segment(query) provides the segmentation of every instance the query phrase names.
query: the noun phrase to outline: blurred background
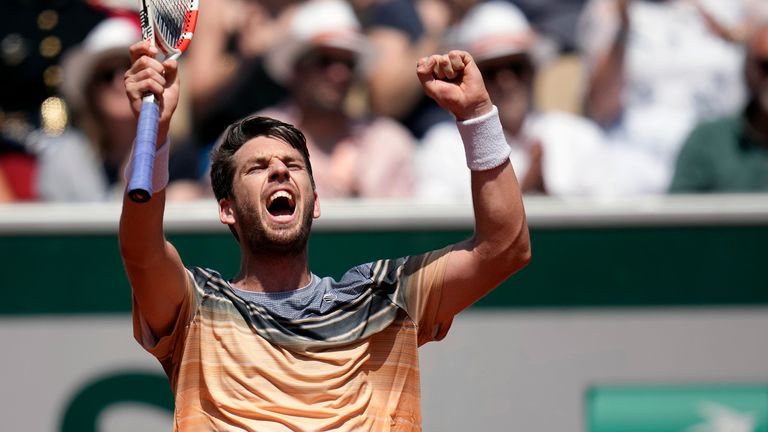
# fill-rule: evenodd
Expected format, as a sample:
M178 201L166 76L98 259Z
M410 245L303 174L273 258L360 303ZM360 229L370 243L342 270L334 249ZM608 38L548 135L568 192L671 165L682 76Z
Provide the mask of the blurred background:
M525 199L533 244L533 263L456 319L446 340L421 349L424 431L498 430L747 432L768 430L768 283L763 280L768 230L768 0L290 0L201 0L198 26L190 49L181 59L182 98L173 125L166 229L187 265L204 265L233 275L240 261L228 230L219 225L208 178L208 154L227 124L247 114L260 113L292 122L305 131L324 213L309 243L312 271L337 277L354 264L426 251L472 235L469 173L453 118L424 96L413 67L421 56L459 48L472 53L499 113ZM116 235L123 176L136 128L121 83L130 62L126 48L141 38L135 0L4 0L0 6L0 283L0 343L4 349L0 414L8 430L53 431L170 431L172 396L160 365L132 339L129 287L121 266Z

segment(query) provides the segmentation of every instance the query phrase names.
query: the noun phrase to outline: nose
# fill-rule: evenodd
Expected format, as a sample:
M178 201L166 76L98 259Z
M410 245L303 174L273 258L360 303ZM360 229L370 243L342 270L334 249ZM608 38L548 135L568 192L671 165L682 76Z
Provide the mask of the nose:
M274 159L270 164L269 181L287 181L290 177L290 172L287 166L283 162L278 159Z

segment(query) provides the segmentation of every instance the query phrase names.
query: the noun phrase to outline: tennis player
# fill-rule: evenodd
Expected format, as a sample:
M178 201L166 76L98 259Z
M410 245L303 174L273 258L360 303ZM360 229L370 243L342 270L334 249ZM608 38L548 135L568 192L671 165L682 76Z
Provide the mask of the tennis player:
M143 41L131 47L133 65L125 76L126 91L137 114L145 91L154 93L162 108L154 173L154 197L143 205L124 199L119 235L122 256L132 288L135 338L163 365L175 396L174 430L181 431L421 431L418 346L445 337L454 316L527 264L530 256L529 236L521 196L498 117L473 59L466 52L456 51L420 59L416 71L426 93L456 117L463 139L471 176L475 217L475 234L468 240L420 255L381 260L353 267L337 281L313 274L308 267L307 241L313 219L320 216L319 200L314 188L311 165L302 133L292 126L268 118L249 117L232 124L213 153L211 176L221 223L228 225L240 245L240 272L230 279L211 269L184 266L176 250L163 235L164 189L167 182L167 138L169 123L178 100L178 68L173 60L162 64L152 58L153 49Z

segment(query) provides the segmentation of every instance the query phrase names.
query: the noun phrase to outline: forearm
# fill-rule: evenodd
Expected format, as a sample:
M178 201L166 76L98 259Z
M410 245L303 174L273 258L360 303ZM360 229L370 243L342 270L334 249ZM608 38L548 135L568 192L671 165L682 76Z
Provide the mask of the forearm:
M490 269L497 269L507 275L523 267L530 257L530 242L521 192L511 162L506 162L503 166L483 171L473 171L471 176L473 204L475 219L475 232L472 241L474 250L486 261L494 264L489 266Z
M135 203L126 195L124 196L119 228L120 251L126 266L144 267L164 253L165 245L165 239L163 231L163 216L165 205L165 190L153 193L152 199L145 203Z
M165 190L155 193L150 201L143 203L135 203L125 196L119 229L120 249L127 275L131 286L134 299L153 334L158 338L170 333L177 319L180 307L186 294L188 280L181 260L176 250L164 237L162 225L165 196Z
M155 153L151 183L152 196L149 201L141 203L134 202L128 195L124 194L119 233L121 249L126 265L136 265L140 267L152 262L161 256L165 247L165 241L163 231L163 219L166 197L165 189L169 180L168 164L170 148L170 143L166 137L168 124L159 124L161 131L158 135L158 139L163 139L162 145L158 147ZM133 168L131 159L125 173L126 180L131 179Z
M409 69L419 56L414 52L406 35L399 31L388 29L377 29L370 32L369 39L376 50L379 59L377 63L376 70L368 79L371 96L371 103L375 112L395 118L401 118L413 107L422 96L421 86L419 80L409 74L403 74L402 71Z
M596 66L590 75L589 88L585 103L585 108L587 115L601 125L607 125L619 116L623 108L622 96L625 83L625 48L628 29L622 28L616 36L608 52L598 59Z
M225 91L229 84L235 81L234 77L242 62L241 57L226 52L226 44L225 35L216 34L209 40L198 36L186 58L186 70L189 76L187 83L192 105L196 113L204 112L211 100Z
M492 110L478 117L458 123L467 158L467 164L471 171L471 183L475 220L475 234L472 240L471 248L492 271L498 270L504 277L522 267L527 261L530 247L521 191L513 168L509 160L510 149L501 126L495 106Z

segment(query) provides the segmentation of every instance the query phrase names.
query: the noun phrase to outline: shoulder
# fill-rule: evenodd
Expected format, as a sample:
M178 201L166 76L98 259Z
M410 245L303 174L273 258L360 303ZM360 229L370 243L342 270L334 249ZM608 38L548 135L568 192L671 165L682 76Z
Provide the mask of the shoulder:
M742 124L743 118L740 116L729 116L699 123L691 131L686 142L686 146L704 146L708 147L717 146L729 145L737 140L738 135L742 134Z
M428 129L424 135L423 140L424 142L450 140L460 140L461 138L456 123L453 121L442 121L435 124Z
M531 120L537 125L545 127L554 127L567 128L571 130L590 132L594 132L599 130L596 124L592 121L582 116L562 111L544 111L532 115Z
M295 124L297 123L297 117L295 114L295 110L290 103L285 102L280 104L274 105L260 110L255 113L260 116L272 118L286 123Z
M390 118L377 116L358 121L354 126L353 134L356 136L360 146L376 153L382 152L391 157L397 155L409 155L416 150L416 143L415 139L407 129L400 123Z
M600 128L592 121L584 117L569 113L557 111L549 111L531 114L528 127L533 135L542 138L547 138L543 141L556 140L566 141L570 146L572 143L579 144L585 144L596 145L602 142L604 138Z
M79 130L70 128L64 131L61 135L55 136L50 136L42 133L36 143L41 150L40 157L44 159L49 156L52 161L56 161L65 158L79 159L84 156L91 157L95 157L95 152L88 138Z
M229 284L226 280L218 271L208 268L193 266L187 267L187 271L196 289L202 293L219 293Z
M449 121L443 121L431 126L422 137L419 149L420 153L435 153L439 155L446 154L446 149L455 152L463 157L463 151L461 145L462 139L455 122Z
M367 282L375 285L395 283L401 268L408 259L408 257L401 257L392 259L382 259L363 264L357 265L346 272L339 280L338 284L347 285L356 282Z
M412 142L413 138L410 132L399 122L391 118L383 116L373 116L361 120L357 125L364 134L368 136L383 136L396 137L408 142Z

